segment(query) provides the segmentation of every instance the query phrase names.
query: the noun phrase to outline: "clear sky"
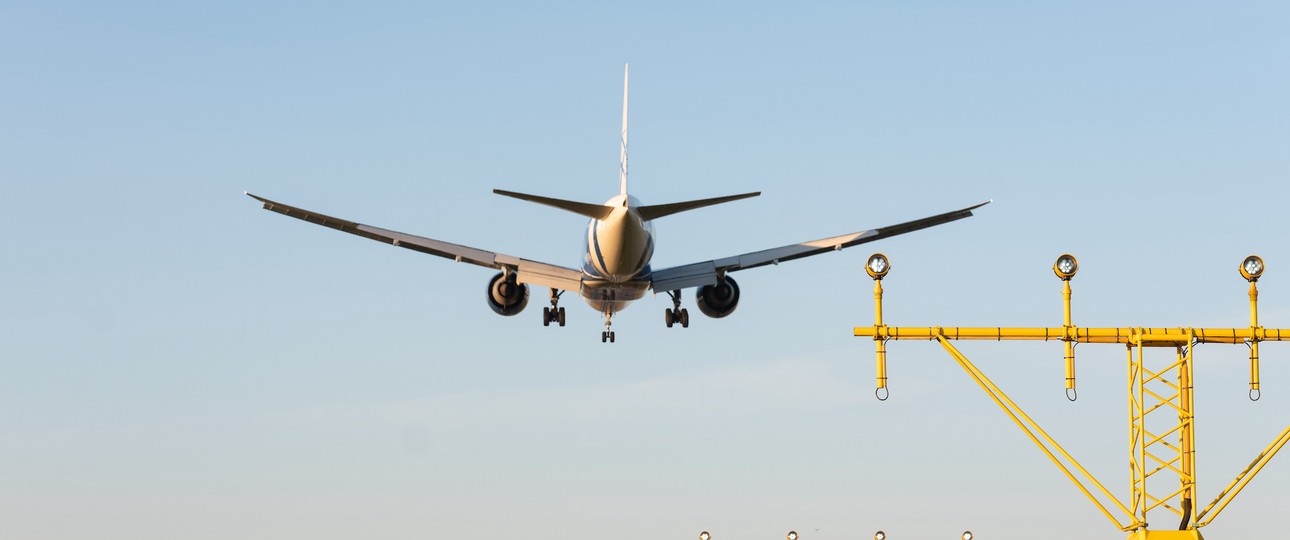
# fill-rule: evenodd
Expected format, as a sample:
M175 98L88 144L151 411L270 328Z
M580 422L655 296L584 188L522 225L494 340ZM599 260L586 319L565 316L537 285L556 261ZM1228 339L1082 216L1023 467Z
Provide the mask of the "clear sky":
M888 253L887 322L908 325L1061 325L1060 284L1049 268L1060 252L1076 253L1075 323L1092 326L1246 326L1246 286L1235 269L1247 253L1265 257L1262 323L1290 328L1289 187L1290 8L1283 2L895 2L763 3L7 2L0 4L0 494L0 537L29 539L544 538L694 539L705 528L717 539L775 539L796 528L803 540L865 538L884 528L893 540L953 538L969 527L982 539L1121 537L933 343L892 343L890 401L874 400L872 342L850 336L853 326L873 324L871 286L860 266L872 250ZM679 264L875 227L996 199L970 220L842 252L737 274L744 301L726 320L693 315L690 329L664 328L665 297L644 299L616 318L617 344L601 345L598 314L568 298L568 327L541 327L542 288L521 316L498 318L483 303L489 271L379 244L264 212L243 190L361 222L550 262L576 266L583 218L490 194L493 187L596 202L616 194L622 65L632 63L631 188L642 201L658 203L761 190L763 197L661 219L655 265ZM1080 346L1080 400L1063 398L1060 344L975 343L963 349L1124 499L1129 495L1122 348ZM1290 344L1264 346L1262 401L1247 401L1245 348L1210 344L1197 349L1200 502L1207 502L1290 421ZM1211 538L1247 538L1281 528L1290 493L1290 456L1281 456L1206 531Z

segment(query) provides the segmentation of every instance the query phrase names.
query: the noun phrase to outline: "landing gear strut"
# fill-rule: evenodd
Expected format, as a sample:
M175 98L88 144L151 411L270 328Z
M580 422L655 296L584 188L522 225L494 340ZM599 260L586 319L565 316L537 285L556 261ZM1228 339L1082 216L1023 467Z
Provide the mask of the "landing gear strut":
M607 342L612 344L615 340L615 333L610 330L612 322L611 323L612 312L605 312L605 331L602 332L602 343Z
M550 299L551 307L543 307L543 326L549 326L552 322L556 322L560 327L564 327L566 321L564 308L558 307L558 303L560 296L565 292L555 289L550 290L551 295Z
M672 328L674 324L679 322L683 328L688 328L689 318L687 309L681 308L681 295L679 290L667 291L673 302L674 307L666 309L665 314L665 323L668 328Z

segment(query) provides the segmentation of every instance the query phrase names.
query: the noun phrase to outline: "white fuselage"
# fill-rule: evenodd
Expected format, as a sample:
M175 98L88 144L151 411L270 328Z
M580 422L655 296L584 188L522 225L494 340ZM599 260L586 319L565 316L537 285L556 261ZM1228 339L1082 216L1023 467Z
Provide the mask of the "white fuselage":
M609 314L622 310L632 301L642 298L649 287L650 262L654 248L654 230L651 222L642 220L636 209L641 203L630 195L618 195L604 204L615 209L604 219L592 220L588 225L584 246L582 271L585 275L580 294L594 309Z

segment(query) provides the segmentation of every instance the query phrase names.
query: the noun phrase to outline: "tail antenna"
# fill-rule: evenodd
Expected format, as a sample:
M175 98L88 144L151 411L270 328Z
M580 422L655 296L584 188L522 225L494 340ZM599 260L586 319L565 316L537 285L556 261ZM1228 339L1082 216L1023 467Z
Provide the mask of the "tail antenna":
M628 104L628 64L624 65L624 96L623 100L622 133L620 163L620 195L627 195L627 170L628 166L627 162Z

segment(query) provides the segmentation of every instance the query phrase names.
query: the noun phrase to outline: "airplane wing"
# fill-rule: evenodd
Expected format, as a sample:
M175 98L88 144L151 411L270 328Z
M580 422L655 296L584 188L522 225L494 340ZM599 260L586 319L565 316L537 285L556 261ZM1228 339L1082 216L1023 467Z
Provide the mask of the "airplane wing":
M993 201L988 201L970 207L908 222L885 227L779 247L725 258L652 271L652 289L656 291L668 291L707 285L715 285L724 273L747 269L801 258L841 249L931 227L972 216L972 211Z
M582 278L581 271L432 239L379 228L337 218L272 201L246 192L251 197L262 202L264 209L348 233L400 247L463 262L496 269L506 268L516 272L518 282L564 290L579 291Z

